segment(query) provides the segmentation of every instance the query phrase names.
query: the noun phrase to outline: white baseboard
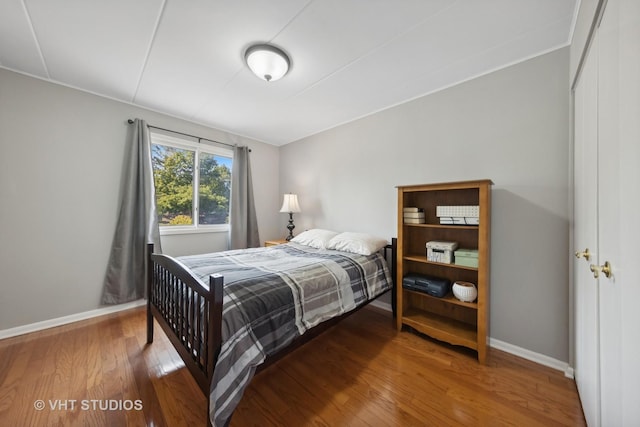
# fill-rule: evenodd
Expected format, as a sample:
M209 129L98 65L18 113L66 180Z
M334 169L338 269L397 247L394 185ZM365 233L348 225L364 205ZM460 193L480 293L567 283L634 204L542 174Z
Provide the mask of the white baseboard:
M141 299L133 302L101 308L89 311L21 326L0 331L0 339L4 339L71 323L138 307L146 304L146 300ZM557 370L563 371L565 376L574 379L574 370L567 363L536 352L519 347L493 338L489 338L489 346ZM374 300L369 305L391 312L392 311L391 303Z
M489 346L525 359L563 372L566 378L574 379L574 370L569 364L542 354L531 351L518 346L501 341L494 338L489 338ZM370 305L392 312L392 308L390 303L382 302L375 300L370 303Z
M574 368L570 367L572 366L567 365L567 367L564 372L565 377L572 379L575 379L574 372Z
M494 338L489 338L489 346L534 362L563 372L566 377L573 379L574 377L574 372L572 367L567 363L548 356L501 341Z
M391 304L387 302L383 302L376 299L376 300L371 301L369 304L372 306L391 312L393 311L392 308Z
M42 330L96 317L117 312L122 311L141 306L146 304L146 300L142 299L133 302L117 305L105 307L98 309L34 323L4 330L0 330L0 339L8 338ZM375 300L369 303L371 305L387 311L392 312L392 307L390 303Z
M146 300L142 299L127 303L97 309L79 313L39 322L3 330L0 330L0 339L3 339L38 331L96 317L117 312L122 311L141 306L146 304Z

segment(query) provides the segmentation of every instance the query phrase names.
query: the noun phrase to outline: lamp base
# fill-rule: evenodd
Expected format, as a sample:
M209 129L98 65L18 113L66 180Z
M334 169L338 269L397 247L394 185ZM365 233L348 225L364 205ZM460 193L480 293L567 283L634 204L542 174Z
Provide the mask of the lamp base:
M293 220L293 215L290 211L289 215L289 219L287 227L288 231L289 229L289 234L286 238L286 241L289 241L294 237L292 232L295 227Z

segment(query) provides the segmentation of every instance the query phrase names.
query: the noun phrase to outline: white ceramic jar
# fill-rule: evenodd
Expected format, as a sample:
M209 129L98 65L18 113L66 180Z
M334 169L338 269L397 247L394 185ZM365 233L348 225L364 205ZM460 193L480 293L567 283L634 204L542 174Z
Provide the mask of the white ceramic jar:
M458 281L453 283L452 290L454 296L461 301L466 302L472 302L476 299L478 294L476 286L473 283L469 282Z

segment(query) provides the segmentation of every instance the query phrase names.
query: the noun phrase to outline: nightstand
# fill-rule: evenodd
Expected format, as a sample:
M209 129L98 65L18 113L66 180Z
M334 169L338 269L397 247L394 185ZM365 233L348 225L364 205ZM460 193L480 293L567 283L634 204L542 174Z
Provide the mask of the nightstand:
M265 247L277 245L284 244L288 243L288 241L284 239L280 239L282 240L269 240L265 241Z

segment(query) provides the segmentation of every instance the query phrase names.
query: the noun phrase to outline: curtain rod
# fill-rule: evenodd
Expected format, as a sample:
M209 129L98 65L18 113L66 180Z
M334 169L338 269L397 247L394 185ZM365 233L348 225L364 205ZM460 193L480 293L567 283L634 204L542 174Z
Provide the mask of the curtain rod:
M189 137L198 139L198 143L203 140L223 145L231 147L235 147L236 145L231 144L218 141L185 133L168 129L150 125L146 127L155 129L169 132ZM129 124L133 124L135 120L131 119L127 119ZM249 153L253 150L249 149Z

